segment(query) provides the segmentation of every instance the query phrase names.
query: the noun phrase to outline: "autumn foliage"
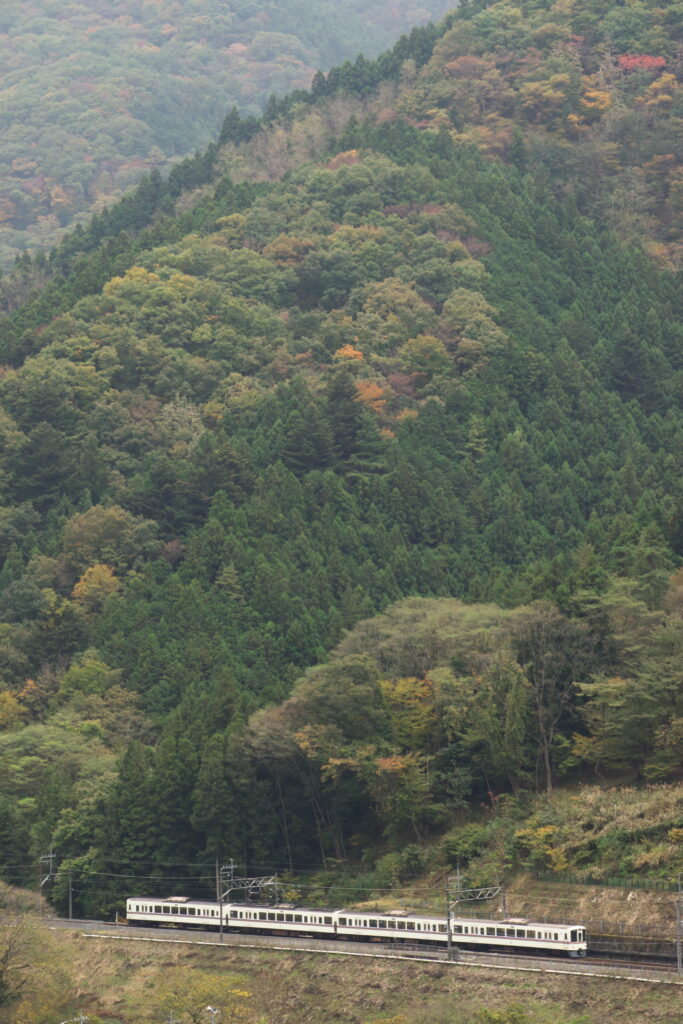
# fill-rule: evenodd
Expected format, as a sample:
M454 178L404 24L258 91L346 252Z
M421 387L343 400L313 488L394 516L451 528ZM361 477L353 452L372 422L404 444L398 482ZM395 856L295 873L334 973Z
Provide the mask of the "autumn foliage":
M660 56L654 56L643 54L625 54L617 57L617 63L620 68L625 71L658 71L663 69L666 65L666 60Z

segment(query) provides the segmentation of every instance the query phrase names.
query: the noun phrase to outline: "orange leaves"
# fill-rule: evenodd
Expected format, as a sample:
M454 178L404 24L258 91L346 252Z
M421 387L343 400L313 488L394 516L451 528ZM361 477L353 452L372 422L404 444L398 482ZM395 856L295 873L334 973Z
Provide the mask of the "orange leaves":
M354 347L349 343L347 343L335 351L334 358L338 360L363 360L364 356L362 352Z
M589 88L583 94L581 100L582 106L589 110L602 112L608 109L612 104L612 97L609 91Z
M383 413L387 400L384 388L374 380L363 379L356 382L357 397L360 402L369 407L377 414Z

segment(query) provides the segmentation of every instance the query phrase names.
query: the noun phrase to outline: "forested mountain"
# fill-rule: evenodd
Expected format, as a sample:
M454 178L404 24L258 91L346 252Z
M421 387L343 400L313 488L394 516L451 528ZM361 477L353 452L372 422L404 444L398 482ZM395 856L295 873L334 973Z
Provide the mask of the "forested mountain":
M279 0L259 5L251 0L177 0L161 3L144 0L3 0L0 16L0 267L6 267L18 251L50 249L75 217L103 208L153 168L163 168L214 138L229 107L235 103L244 115L259 115L270 95L308 86L314 73L362 53L371 58L419 21L440 17L449 7L447 0L430 0L417 6L408 0L333 3L321 0L313 8L300 0Z
M596 768L656 782L677 777L683 756L680 563L683 541L680 279L676 168L681 158L677 9L632 3L627 25L591 0L551 7L467 4L440 27L414 32L376 62L356 61L271 107L261 124L229 115L219 145L164 180L153 175L112 211L64 240L50 261L26 261L5 288L6 305L19 307L2 323L2 489L0 819L5 877L25 879L50 842L73 871L82 910L113 907L128 884L113 875L165 877L225 854L253 865L299 866L428 839L447 829L460 808L541 791ZM648 846L628 870L652 872L680 854L681 821L666 818L647 834ZM533 835L508 857L532 857ZM618 206L630 182L639 199Z

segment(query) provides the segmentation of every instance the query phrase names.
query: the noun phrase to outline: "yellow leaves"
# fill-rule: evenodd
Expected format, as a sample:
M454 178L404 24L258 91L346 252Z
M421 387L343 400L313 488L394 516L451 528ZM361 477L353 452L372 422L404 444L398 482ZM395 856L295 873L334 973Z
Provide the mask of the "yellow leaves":
M24 711L21 705L14 695L9 690L0 691L0 730L8 730L13 728L19 724L24 715Z
M121 590L121 583L110 565L99 563L88 568L73 587L72 596L77 605L88 615L93 615L101 611L107 599Z
M612 96L608 91L588 88L584 93L581 99L582 106L589 110L601 112L607 110L612 104ZM568 115L570 117L577 115Z
M532 865L538 869L548 868L554 872L561 872L567 870L568 864L566 856L562 848L556 844L558 829L553 825L546 825L516 830L515 835L515 841L525 852Z
M364 356L362 352L354 347L349 343L347 343L335 351L333 358L337 360L363 360Z
M643 100L645 107L654 108L667 106L673 102L673 94L677 91L678 87L676 76L670 73L664 73L647 87Z
M133 299L139 296L140 292L160 283L161 279L157 274L153 273L138 265L134 265L122 276L113 278L103 287L103 294L109 298L116 298Z
M406 677L395 680L385 680L379 683L388 706L394 737L404 749L419 750L429 749L434 745L437 722L434 688L433 683L429 676L421 677Z
M667 833L667 837L671 842L679 844L683 844L683 828L678 827L670 828Z

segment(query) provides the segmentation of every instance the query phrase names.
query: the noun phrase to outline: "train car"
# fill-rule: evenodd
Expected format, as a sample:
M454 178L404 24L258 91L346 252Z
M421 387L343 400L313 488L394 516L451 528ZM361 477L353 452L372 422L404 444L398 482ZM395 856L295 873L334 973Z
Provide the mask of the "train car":
M573 958L587 956L586 929L578 925L564 925L542 922L533 922L518 917L499 920L465 919L451 919L452 943L465 948L486 948L492 951L536 952L540 951L553 955L566 955Z
M134 897L127 900L126 909L126 918L129 924L150 926L173 925L184 927L195 927L205 929L220 928L220 906L217 901L195 900L188 897L171 897L164 899L145 897Z
M506 952L544 952L575 957L585 956L587 947L585 929L576 925L562 925L528 921L524 919L490 920L468 918L464 919L451 918L451 943L462 948ZM348 910L338 912L337 933L340 938L361 939L372 941L389 940L431 945L448 943L447 922L445 917L407 913L402 911L380 914Z
M448 943L447 918L442 916L410 913L400 910L384 913L365 911L312 908L283 904L268 905L225 903L181 897L158 899L135 897L127 901L127 921L133 925L169 926L218 930L221 926L226 930L250 933L316 936L356 941L405 943L443 946ZM464 949L522 953L542 953L582 958L587 952L586 932L582 926L535 922L520 918L493 920L470 918L451 918L451 944Z
M300 907L289 904L265 906L242 904L230 904L225 907L227 923L230 930L244 931L316 936L335 937L337 911L328 909Z

